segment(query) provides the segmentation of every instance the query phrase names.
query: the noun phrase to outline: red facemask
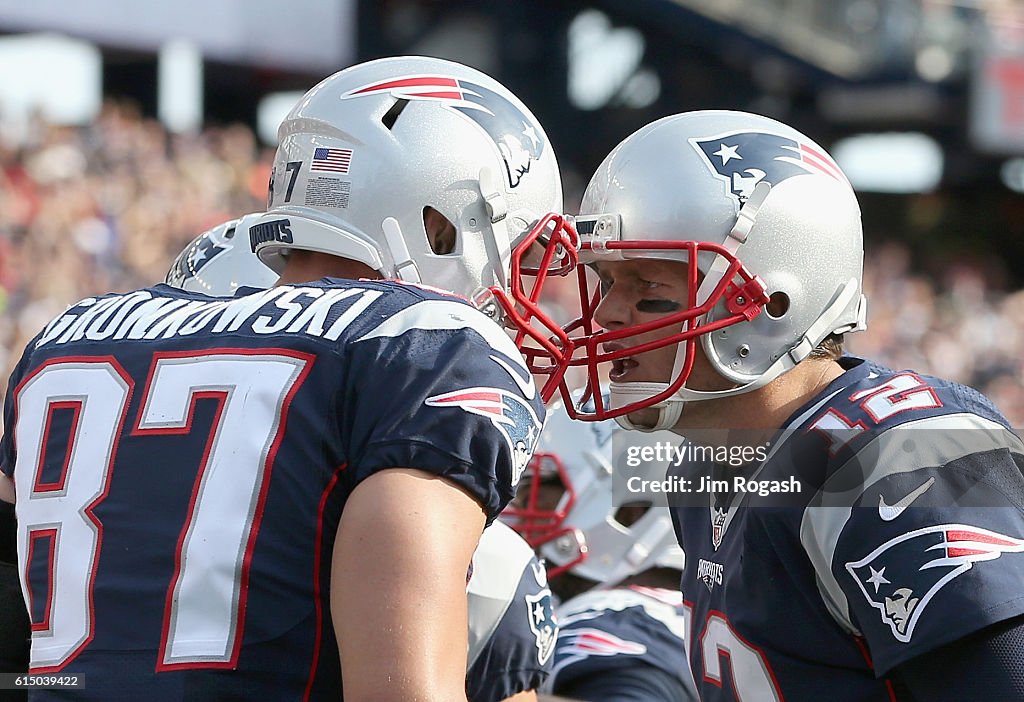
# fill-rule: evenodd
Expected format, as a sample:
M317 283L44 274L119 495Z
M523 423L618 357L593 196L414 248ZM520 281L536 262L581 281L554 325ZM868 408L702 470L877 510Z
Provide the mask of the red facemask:
M546 378L543 386L545 399L559 391L572 419L601 421L653 406L669 398L684 386L693 369L697 340L702 336L758 316L769 300L764 283L754 275L724 246L707 242L648 240L622 241L586 241L580 245L581 252L599 260L602 252L657 252L672 252L671 258L695 262L700 254L717 256L717 282L704 301L698 305L697 297L702 278L697 266L688 266L687 297L684 309L645 323L611 330L598 327L594 321L594 312L601 299L600 283L588 280L585 265L575 265L575 302L579 312L572 321L558 328L540 309L544 284L550 275L567 275L563 265L547 266L554 259L550 239L543 263L546 268L528 270L537 280L527 296L516 274L512 281L513 297L529 314L508 316L519 330L516 340L532 372ZM603 378L601 365L670 345L683 344L681 367L663 390L652 396L614 409L606 405L600 391ZM573 366L585 369L585 387L583 395L574 403L564 374ZM635 337L666 328L679 329L657 340L642 342ZM720 303L724 303L726 313L713 321L707 321L707 314ZM571 233L565 235L566 243L579 236L562 218L555 219ZM513 255L513 271L524 272ZM540 322L540 328L529 325L531 318ZM567 263L571 255L558 260L560 264Z

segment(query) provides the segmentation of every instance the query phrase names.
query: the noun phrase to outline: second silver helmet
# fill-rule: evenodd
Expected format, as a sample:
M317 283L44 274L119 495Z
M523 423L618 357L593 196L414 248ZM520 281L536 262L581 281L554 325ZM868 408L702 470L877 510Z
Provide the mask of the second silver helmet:
M303 97L280 126L266 215L250 228L250 244L262 260L278 272L283 268L282 253L295 248L323 252L363 262L385 277L432 285L469 297L489 286L507 289L511 251L546 213L563 211L560 175L551 144L537 120L519 99L497 81L470 67L441 59L414 56L382 59L357 65L326 78ZM440 249L428 239L423 222L429 207L455 225L456 239Z

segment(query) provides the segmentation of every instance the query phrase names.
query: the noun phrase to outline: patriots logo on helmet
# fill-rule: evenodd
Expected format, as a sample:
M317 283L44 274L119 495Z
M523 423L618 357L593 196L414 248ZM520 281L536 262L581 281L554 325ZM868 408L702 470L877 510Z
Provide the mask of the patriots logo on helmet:
M181 288L183 282L198 275L201 269L222 253L227 250L226 246L217 245L207 233L200 237L181 253L172 265L167 277L167 283Z
M513 461L512 487L517 485L534 451L540 435L541 423L531 407L516 394L501 389L489 387L475 387L450 392L428 398L425 403L429 406L457 406L470 413L488 418L503 435L509 447Z
M846 179L841 170L829 156L814 146L772 133L764 132L735 131L708 138L690 138L690 142L716 176L728 183L731 195L741 203L745 203L757 184L766 182L774 186L791 177L808 174L823 174L845 183Z
M961 524L945 524L915 530L893 538L859 561L846 563L846 568L872 607L878 610L883 622L889 625L893 635L899 642L909 642L924 609L941 588L979 563L997 559L1005 553L1018 553L1024 551L1024 540L977 527Z
M524 112L505 97L479 84L465 80L442 76L415 75L392 79L356 88L342 95L341 100L373 94L388 93L403 100L426 100L442 102L471 119L485 131L498 148L505 164L509 186L515 189L530 170L532 162L539 159L545 147L544 139Z
M551 590L545 588L535 595L525 595L530 629L535 636L538 655L538 662L542 665L546 663L554 651L558 636L558 628L554 613Z

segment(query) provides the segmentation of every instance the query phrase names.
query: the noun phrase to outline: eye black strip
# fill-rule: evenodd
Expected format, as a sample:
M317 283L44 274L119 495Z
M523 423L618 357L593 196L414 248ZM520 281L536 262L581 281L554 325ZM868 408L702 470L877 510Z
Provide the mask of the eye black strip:
M637 302L635 306L639 312L648 313L669 313L681 310L681 304L670 300L652 299L645 299Z

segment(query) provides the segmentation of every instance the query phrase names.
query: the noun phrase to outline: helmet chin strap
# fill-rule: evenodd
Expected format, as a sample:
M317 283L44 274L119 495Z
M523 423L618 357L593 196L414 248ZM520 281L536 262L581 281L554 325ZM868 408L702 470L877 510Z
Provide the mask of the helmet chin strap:
M683 410L685 402L677 399L678 393L654 405L649 409L655 409L659 412L655 423L650 426L636 424L630 420L628 415L621 415L614 418L617 423L624 429L645 432L651 432L669 429L677 423ZM665 390L670 386L666 383L643 382L629 383L621 383L611 382L609 386L610 394L610 405L613 410L638 401L647 399Z
M486 212L490 222L494 243L497 248L498 264L495 268L496 282L503 289L508 289L509 284L507 267L511 256L512 240L509 230L508 204L504 194L504 183L500 183L493 169L483 166L479 174L479 184L481 195L484 201Z
M417 283L421 282L418 268L409 251L398 221L392 217L387 217L382 221L381 228L390 251L394 260L394 269L392 277L408 282Z

